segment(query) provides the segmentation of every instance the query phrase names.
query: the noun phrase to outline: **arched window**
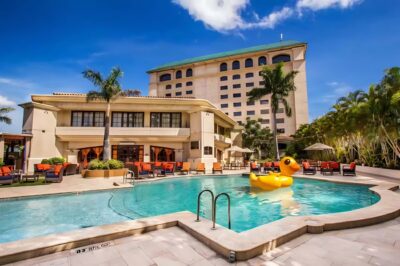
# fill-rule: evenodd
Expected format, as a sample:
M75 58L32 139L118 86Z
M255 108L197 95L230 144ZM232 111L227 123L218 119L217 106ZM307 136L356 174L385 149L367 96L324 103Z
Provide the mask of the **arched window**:
M171 80L171 74L164 74L160 76L160 82L167 81Z
M238 61L234 61L232 64L232 69L236 70L234 69L240 69L240 62Z
M250 58L249 58L245 60L245 66L246 68L253 67L253 60Z
M227 63L221 63L220 66L220 72L225 71L227 71Z
M258 64L259 66L266 65L267 64L267 60L265 56L262 56L258 58Z
M290 55L284 54L279 54L281 55L277 55L272 58L272 63L274 64L282 62L287 62L291 61Z
M182 71L180 70L178 70L175 75L176 75L176 79L178 79L182 78Z
M192 77L193 75L193 70L190 68L186 70L186 77Z

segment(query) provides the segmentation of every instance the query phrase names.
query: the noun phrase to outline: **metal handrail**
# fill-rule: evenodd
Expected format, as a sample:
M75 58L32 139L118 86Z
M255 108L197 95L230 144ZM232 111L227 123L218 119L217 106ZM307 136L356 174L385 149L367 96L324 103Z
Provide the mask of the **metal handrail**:
M213 225L212 229L216 229L215 225L216 221L216 204L219 197L224 195L225 196L227 197L228 201L228 228L231 229L231 223L230 206L231 205L230 196L226 193L219 193L215 198L213 205L213 216L212 214L213 221Z
M198 195L197 206L197 219L194 221L199 222L200 220L200 203L201 195L205 192L209 192L211 195L212 199L211 203L212 209L212 215L214 215L213 202L214 204L214 194L211 190L207 189L204 189L206 190L202 190Z

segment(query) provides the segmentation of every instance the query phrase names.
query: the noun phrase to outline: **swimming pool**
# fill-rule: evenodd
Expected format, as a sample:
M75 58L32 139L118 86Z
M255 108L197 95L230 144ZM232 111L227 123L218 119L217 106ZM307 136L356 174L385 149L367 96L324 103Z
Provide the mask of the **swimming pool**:
M145 183L136 184L134 188L108 191L41 197L13 200L0 200L0 243L54 233L89 227L187 210L196 212L198 193L204 189L211 189L215 194L226 191L231 197L232 231L241 232L288 216L313 215L348 211L372 205L379 200L379 196L371 192L367 186L342 184L308 179L296 178L291 187L269 192L258 191L249 187L248 178L240 175L220 176L184 177ZM223 226L227 226L226 199L221 199L218 204L217 215L217 222ZM211 215L210 195L204 194L201 201L201 215L210 219Z

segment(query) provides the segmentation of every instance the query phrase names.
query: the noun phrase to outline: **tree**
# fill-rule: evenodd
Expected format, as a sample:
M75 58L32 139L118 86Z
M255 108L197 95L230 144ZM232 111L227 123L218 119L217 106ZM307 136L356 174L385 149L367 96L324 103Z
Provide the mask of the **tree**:
M280 161L278 142L276 119L276 114L279 108L279 102L283 105L285 114L289 117L291 116L291 108L286 98L288 97L290 92L294 91L296 88L294 82L295 75L299 72L295 71L290 71L285 74L283 68L284 66L282 62L273 67L269 66L265 66L261 72L262 77L264 82L264 87L258 88L253 88L249 93L249 100L252 101L257 100L267 95L271 95L270 105L271 109L272 117L272 131L274 138L274 148L275 158Z
M263 157L271 158L273 155L271 153L273 145L273 136L269 128L262 128L261 123L261 119L257 120L250 120L248 117L244 126L244 131L242 134L243 146L249 148L257 152L259 160Z
M124 90L121 92L121 96L130 97L136 97L141 96L141 92L140 90L132 89L126 89L128 90Z
M87 70L83 72L83 76L92 82L98 89L89 91L86 98L88 102L93 101L106 101L105 127L103 145L103 160L111 160L111 153L109 137L110 125L111 102L123 94L120 86L119 79L123 76L123 72L117 67L113 68L109 76L105 80L100 73L92 70Z
M7 116L7 113L14 111L16 109L9 107L1 107L0 110L0 122L8 124L11 124L12 123L12 119L11 118Z

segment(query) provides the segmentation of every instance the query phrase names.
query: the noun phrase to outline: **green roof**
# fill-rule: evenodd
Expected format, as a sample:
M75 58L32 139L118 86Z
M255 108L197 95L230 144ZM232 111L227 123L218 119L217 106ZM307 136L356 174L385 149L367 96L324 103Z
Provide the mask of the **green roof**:
M307 43L291 40L283 41L275 43L268 44L255 46L246 48L223 52L202 56L171 62L157 67L147 71L149 73L164 70L183 65L189 64L221 58L237 55L249 53L276 49L294 46L299 45L304 45Z

